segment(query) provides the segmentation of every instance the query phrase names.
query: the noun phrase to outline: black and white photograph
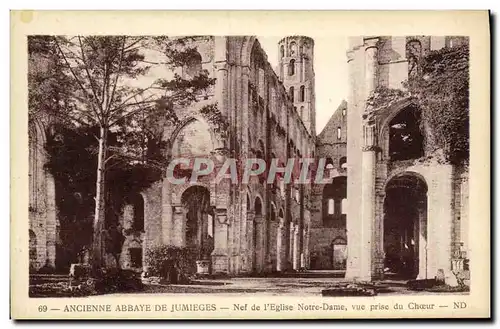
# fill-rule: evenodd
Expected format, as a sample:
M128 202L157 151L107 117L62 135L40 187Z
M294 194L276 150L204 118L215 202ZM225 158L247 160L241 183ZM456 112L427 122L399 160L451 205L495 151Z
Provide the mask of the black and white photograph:
M133 305L135 298L164 297L165 305L153 311L177 312L246 311L245 306L232 303L220 307L211 297L289 297L286 304L262 301L261 310L279 312L312 310L335 313L356 310L343 302L361 303L375 297L407 296L415 299L400 303L406 312L449 311L462 308L478 282L471 279L481 267L471 267L472 257L481 257L471 241L471 227L477 225L470 206L471 158L471 89L470 58L472 38L467 34L401 34L396 28L391 35L357 35L345 30L343 35L319 36L294 33L280 35L62 34L32 34L26 36L28 153L27 194L28 217L15 220L29 222L23 262L30 265L20 275L29 277L28 298L43 306L54 298L67 300L57 308L58 313L109 312L102 297L121 298L131 304L120 311L147 312L145 305ZM390 305L366 305L358 310L383 312ZM180 296L199 296L195 304L175 301ZM454 302L442 302L437 298L455 296ZM301 302L315 296L319 303ZM391 303L389 313L399 309ZM71 303L73 297L84 303Z

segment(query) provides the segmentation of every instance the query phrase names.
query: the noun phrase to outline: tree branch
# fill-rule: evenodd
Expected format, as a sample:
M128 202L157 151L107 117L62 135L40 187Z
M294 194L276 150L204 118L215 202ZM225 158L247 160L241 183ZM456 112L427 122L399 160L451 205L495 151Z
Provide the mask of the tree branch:
M117 85L121 70L125 46L125 42L126 38L124 36L123 38L122 48L121 50L119 64L118 68L114 82L112 92L110 98L108 99L108 103L106 106L106 114L110 114L111 104L113 100L116 90Z
M90 106L96 116L96 120L99 124L103 124L102 119L99 115L99 114L94 107L91 100L89 100L87 95L87 91L80 80L79 79L69 63L57 40L57 38L54 38L55 43L59 51L67 66L74 78L77 83L82 90L86 99Z
M78 36L83 65L89 81L93 95L94 95L96 103L98 104L102 104L101 102L100 102L95 89L93 78L92 78L88 69L88 65L85 59L84 51L82 42L80 36ZM102 105L100 107L101 115L102 113Z

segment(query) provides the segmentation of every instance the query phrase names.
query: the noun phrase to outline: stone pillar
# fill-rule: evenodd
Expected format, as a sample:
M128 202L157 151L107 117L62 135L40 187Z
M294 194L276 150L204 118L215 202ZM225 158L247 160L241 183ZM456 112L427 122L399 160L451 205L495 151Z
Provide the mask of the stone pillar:
M427 261L428 257L427 250L427 215L425 207L423 207L424 201L418 209L418 231L419 265L419 270L418 274L417 279L426 279L430 278L428 275L428 271Z
M263 216L256 214L254 221L254 238L255 240L253 244L255 249L254 251L255 255L254 259L256 263L254 266L258 273L262 271L264 267L264 250L265 246L263 242L264 238L263 229L264 223Z
M369 39L365 40L366 47L365 50L365 90L367 96L376 88L377 84L377 74L378 60L377 55L378 51L377 46L378 38Z
M49 173L46 173L46 196L47 194L46 203L46 222L45 226L46 232L46 263L45 265L51 268L55 268L56 251L57 227L56 211L55 196L55 184L53 176Z
M304 228L301 233L302 235L302 239L303 243L301 252L300 257L300 268L306 268L306 261L305 254L306 248L304 247L306 244L306 231Z
M218 100L218 105L219 109L223 115L227 115L228 91L228 67L227 62L215 62L216 74L216 97Z
M216 209L216 212L214 222L214 249L212 253L212 269L214 273L229 273L229 262L228 239L228 226L229 224L226 209Z
M346 221L346 228L348 256L346 266L346 271L345 278L352 280L359 276L360 262L361 252L359 243L360 239L360 227L361 219L359 207L360 203L360 186L356 184L348 184L347 189L347 199L349 200L348 209L348 215ZM347 111L348 126L351 133L348 135L347 152L350 157L354 157L361 156L360 138L358 137L362 134L361 125L361 115L356 107L357 95L357 90L360 86L355 82L359 80L358 67L354 50L347 52L347 59L349 75L349 79L348 112ZM359 161L351 164L355 170L349 172L349 179L360 180L361 165ZM352 44L354 38L350 38Z
M300 267L300 257L299 238L299 233L300 235L299 227L298 225L294 225L293 237L293 269L297 271Z
M436 168L434 172L432 182L429 187L428 196L428 231L428 265L428 274L429 278L434 278L440 270L444 272L445 278L449 278L454 275L451 273L451 261L452 257L451 246L453 214L452 204L453 196L453 185L452 165L441 165Z
M246 252L245 256L244 256L246 260L245 263L245 271L250 272L252 272L254 267L254 244L253 240L254 234L254 213L250 211L247 212L246 233Z
M284 219L280 217L279 221L279 225L277 231L276 243L277 245L276 253L277 261L277 269L275 269L279 272L284 270L283 261L284 263L283 257L284 253L283 248L283 239L284 223Z
M371 281L373 277L372 262L372 254L376 253L376 247L373 238L373 228L376 227L375 222L375 209L376 203L375 184L377 147L376 130L375 124L367 120L363 124L363 134L361 182L361 217L360 238L359 242L360 247L359 280L366 281ZM378 38L365 40L365 92L367 96L376 89L377 70L377 46Z
M361 198L362 202L361 207L361 225L360 230L361 236L359 241L361 249L360 266L359 279L365 281L370 281L372 278L372 255L376 250L375 241L373 241L373 230L375 226L375 176L376 152L373 146L371 147L364 147L362 155L362 164L363 162L361 189Z
M287 259L287 263L289 262L292 266L293 269L293 256L295 241L295 233L294 235L295 229L295 224L292 222L290 222L289 225L289 242L288 240L289 245Z
M178 247L186 247L186 213L184 207L176 205L171 208L173 208L173 213L174 229L172 233L172 238L171 240L172 244Z
M168 245L173 243L174 219L173 208L171 202L171 189L170 182L168 182L167 178L164 178L162 183L161 200L162 205L161 214L161 232L157 233L161 235L161 240L163 244Z

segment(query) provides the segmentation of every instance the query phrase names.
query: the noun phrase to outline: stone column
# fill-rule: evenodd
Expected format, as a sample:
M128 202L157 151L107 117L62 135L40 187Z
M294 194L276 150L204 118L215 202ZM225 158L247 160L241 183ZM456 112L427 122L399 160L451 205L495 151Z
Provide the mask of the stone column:
M361 215L360 240L359 242L361 251L359 279L363 281L370 281L372 278L372 254L376 252L376 248L375 241L373 241L373 230L375 226L375 204L376 200L375 195L375 176L376 154L376 150L374 145L367 145L363 148L362 159L362 164L363 164L361 176L361 198L362 202L361 207Z
M246 253L244 256L246 261L245 262L245 270L248 272L252 272L254 265L254 244L253 240L254 234L254 214L252 211L248 211L247 213L246 230Z
M46 233L46 265L51 268L55 268L56 252L57 227L55 195L55 184L54 179L52 175L46 172L46 221L45 225Z
M417 279L428 279L427 267L427 261L428 257L427 252L427 215L425 207L423 206L424 202L423 201L421 205L418 209L418 237L419 259L419 270L418 274Z
M451 240L453 216L453 191L452 186L453 182L452 165L441 165L436 168L434 172L432 181L429 187L428 196L428 242L428 274L429 278L433 278L441 270L444 274L447 281L454 275L451 272L451 261L452 257L451 246Z
M361 221L359 214L360 198L359 185L355 184L348 184L347 189L347 199L349 200L348 209L348 215L346 221L346 228L348 256L346 264L346 271L345 278L351 280L359 276L361 251L359 243L361 234L359 229ZM355 52L352 50L346 53L347 59L349 75L349 89L348 102L349 110L347 113L348 126L352 134L348 134L347 152L351 158L361 156L360 138L359 137L362 133L361 113L359 113L357 105L357 91L359 87L356 81L358 81L358 64L356 60ZM360 180L361 163L353 163L352 166L355 170L349 172L349 179L353 179L353 181Z
M173 243L173 237L174 219L173 208L171 202L171 186L169 181L165 177L162 182L161 201L162 205L161 212L161 232L156 233L161 235L161 240L163 244L168 245Z
M365 40L365 91L367 96L376 88L377 84L377 76L378 58L377 56L378 50L377 46L378 38L374 38Z
M373 238L373 228L376 227L375 222L375 209L376 201L375 186L377 141L376 136L377 133L375 124L368 119L363 124L362 166L361 177L361 213L360 242L359 240L361 254L359 268L359 275L358 279L364 281L371 281L373 276L372 265L372 254L376 253L376 247ZM377 67L377 38L365 40L365 91L367 97L376 89Z
M214 222L214 249L212 253L212 268L214 273L229 273L229 263L228 240L228 226L229 224L226 209L216 209L216 212Z
M254 267L258 272L262 272L264 268L264 256L263 258L265 246L264 241L263 228L264 224L263 215L257 215L256 213L254 220L254 232L255 230L254 236L255 240L253 244L255 249L254 251L255 255L254 259L256 263Z
M300 235L299 227L298 225L294 225L293 237L293 269L297 271L300 267L300 257L299 238L299 233Z
M217 81L216 79L216 97L218 100L218 105L219 109L223 115L227 115L228 91L228 67L227 62L216 62L215 64Z
M184 207L176 205L171 208L173 208L173 214L174 228L171 241L173 245L180 247L186 247L186 213Z
M295 229L295 224L292 222L290 222L289 225L289 242L288 240L289 245L287 258L287 262L289 262L292 266L293 269L293 256L295 241L295 233L294 235Z
M277 231L276 243L277 245L276 253L277 259L277 271L279 272L283 270L284 269L283 262L283 241L284 219L280 218L279 221L279 225Z

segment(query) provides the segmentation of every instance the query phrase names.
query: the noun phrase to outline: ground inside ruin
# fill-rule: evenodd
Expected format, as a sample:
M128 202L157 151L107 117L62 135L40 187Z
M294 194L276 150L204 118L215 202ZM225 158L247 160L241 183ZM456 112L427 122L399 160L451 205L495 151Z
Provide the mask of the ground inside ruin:
M105 296L126 296L131 294L135 296L155 294L164 295L194 295L205 294L230 295L241 294L280 296L286 295L303 296L321 296L323 290L333 288L347 282L343 277L343 273L335 271L310 271L305 273L296 273L296 276L256 277L231 277L212 279L214 278L199 278L188 284L145 284L143 291L120 293L110 293ZM413 295L448 294L452 292L439 292L410 290L407 285L407 280L389 279L375 282L377 286L377 295ZM50 284L63 286L68 284L68 277L64 275L38 275L30 278L30 286ZM37 294L30 297L57 297L50 294ZM453 294L468 294L468 292L453 292Z

